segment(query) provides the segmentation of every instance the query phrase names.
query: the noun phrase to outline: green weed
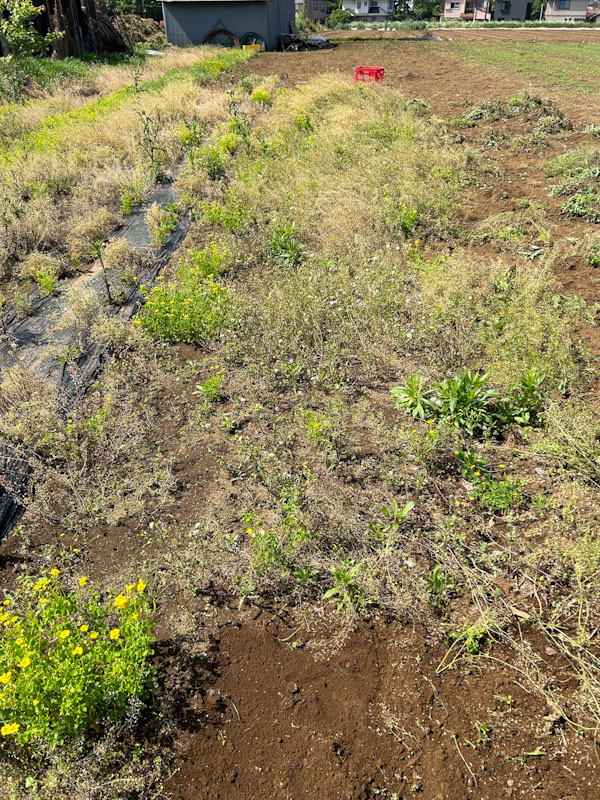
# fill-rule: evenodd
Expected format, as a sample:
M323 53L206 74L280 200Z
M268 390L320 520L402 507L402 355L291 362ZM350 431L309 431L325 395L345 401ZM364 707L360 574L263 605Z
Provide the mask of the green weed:
M53 569L48 577L24 580L18 590L6 596L0 617L0 716L3 721L2 736L23 746L44 742L54 749L66 740L95 733L111 722L118 722L150 696L154 685L154 670L151 664L152 646L150 604L143 580L129 586L108 602L102 600L99 591L90 588L87 577L80 577L78 589L69 591L59 577L59 570Z
M216 338L222 329L228 316L230 302L225 288L202 274L202 270L191 267L182 267L178 271L175 281L169 284L161 283L153 288L147 296L145 305L135 321L154 338L174 342L192 342L205 347Z

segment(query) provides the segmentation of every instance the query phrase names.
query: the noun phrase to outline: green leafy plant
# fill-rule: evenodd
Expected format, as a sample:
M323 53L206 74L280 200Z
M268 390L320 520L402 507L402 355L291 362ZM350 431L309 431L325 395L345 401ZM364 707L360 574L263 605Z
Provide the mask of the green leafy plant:
M600 222L600 196L597 192L593 191L586 194L576 194L568 198L562 207L562 213L571 217L582 217L587 219L591 222Z
M6 16L0 17L0 34L8 46L9 50L14 56L35 55L44 54L54 41L60 38L61 34L52 33L46 36L39 35L31 20L42 13L42 7L36 5L30 0L0 0L0 12L5 12Z
M274 229L269 242L269 247L277 263L281 266L296 266L302 261L303 255L303 248L301 243L297 237L295 231L295 221L286 225L278 226Z
M34 276L36 282L40 289L40 293L42 297L50 296L55 292L57 276L56 270L49 266L42 266L35 271Z
M255 103L263 105L270 103L271 99L271 95L267 90L260 88L256 88L250 96L250 100Z
M396 408L404 410L408 414L416 418L424 419L430 406L428 395L424 388L423 382L418 372L416 372L407 379L406 383L391 390L391 394L395 401Z
M179 134L179 139L185 151L191 153L202 145L207 135L208 127L207 123L195 117L192 121L184 121L183 126Z
M473 491L473 495L487 508L491 511L497 513L505 512L512 507L518 506L523 503L523 482L515 478L508 478L505 480L498 481L490 477L485 477L475 483Z
M23 580L16 592L6 595L0 616L0 734L8 740L23 747L41 741L54 748L67 740L96 733L108 723L120 721L146 701L154 689L154 670L151 664L153 638L150 600L143 579L128 586L115 597L107 599L90 587L87 577L80 577L76 590L68 590L59 577L59 569L52 569L49 576Z
M199 250L188 250L182 257L180 265L193 268L199 276L204 277L211 278L221 273L226 269L231 258L230 253L222 247L213 242L207 249Z
M514 421L523 426L534 426L539 424L544 406L543 387L546 381L546 375L535 370L531 371L521 376L519 383L511 391L510 403L508 404L509 420Z
M295 122L295 127L300 131L311 133L314 129L314 125L306 111L301 111L296 115Z
M589 248L588 254L588 258L589 262L592 267L596 268L600 267L600 244L596 244Z
M230 304L226 289L211 278L204 276L202 270L192 267L183 267L178 272L174 282L166 285L161 282L150 291L146 298L146 303L135 322L155 338L172 342L186 341L206 346L220 333L228 316Z
M202 399L201 408L202 411L207 411L211 405L217 401L220 397L220 391L223 384L224 376L222 369L218 368L214 368L213 373L207 380L202 383L197 384L193 394Z
M225 153L222 148L212 145L208 145L198 149L191 154L190 161L194 167L204 170L211 180L217 180L225 174Z
M439 613L443 611L449 601L450 595L455 587L451 576L444 572L439 564L436 564L426 579L426 582L429 601L433 609Z
M459 459L461 475L468 480L472 480L479 477L481 473L486 473L488 470L488 461L478 455L475 448L471 447L469 451L459 450L455 452Z
M120 195L120 206L119 211L124 216L130 216L133 212L136 205L142 202L143 194L143 190L141 182L137 182L130 185L126 185L121 188Z
M166 157L166 152L164 148L160 143L161 133L161 127L159 122L151 118L145 110L139 110L138 115L142 124L142 134L139 144L142 154L144 163L152 180L157 183L161 183L165 178L164 166Z
M152 243L155 247L163 247L166 243L170 235L175 229L182 212L181 207L175 203L170 203L161 209L157 203L153 203L146 215L146 220L149 236Z
M207 222L217 225L226 229L235 234L239 234L244 231L250 221L248 212L242 204L229 202L224 204L215 201L210 204L206 204L202 206L202 211Z
M336 606L339 611L347 611L353 608L364 608L366 601L363 589L356 583L354 579L360 572L363 566L361 562L354 564L348 560L341 562L338 566L330 568L335 581L335 585L324 593L323 599L328 599L335 598Z
M112 295L108 271L104 258L102 242L96 242L89 254L95 255L100 264L103 281L105 286L109 303L114 303L115 299Z
M391 390L396 407L415 417L423 419L430 414L434 419L444 420L476 437L495 434L503 427L514 422L524 426L537 424L543 405L542 387L546 377L533 371L523 376L517 386L512 389L509 397L501 397L498 391L487 387L489 373L479 374L467 369L452 378L445 379L426 390L418 373L414 373L404 384Z

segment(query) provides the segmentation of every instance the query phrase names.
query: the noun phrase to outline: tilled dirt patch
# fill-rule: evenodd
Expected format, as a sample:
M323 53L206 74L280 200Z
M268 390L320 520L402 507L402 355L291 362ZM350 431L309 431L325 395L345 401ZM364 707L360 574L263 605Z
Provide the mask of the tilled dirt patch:
M186 712L187 728L176 743L183 762L165 786L175 800L220 800L267 797L285 800L316 797L361 800L379 797L422 797L428 800L463 800L467 795L484 800L524 797L551 800L590 800L597 797L598 763L587 743L557 721L542 697L526 690L508 664L492 664L483 671L475 667L435 675L445 651L445 645L428 640L427 630L379 622L347 633L342 643L321 639L312 622L290 631L271 615L263 614L265 622L233 619L218 630L213 639L213 659L201 683L193 687Z

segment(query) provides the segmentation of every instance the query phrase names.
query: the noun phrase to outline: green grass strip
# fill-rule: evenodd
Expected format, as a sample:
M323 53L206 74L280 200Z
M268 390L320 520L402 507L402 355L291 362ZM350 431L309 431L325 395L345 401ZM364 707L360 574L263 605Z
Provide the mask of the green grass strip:
M129 99L141 93L158 93L174 82L191 78L202 86L216 80L226 71L242 64L255 54L247 51L230 50L217 57L201 61L187 67L180 67L169 70L158 77L147 80L137 85L131 84L122 88L83 107L59 115L46 117L37 130L25 133L20 139L17 145L11 144L0 151L0 155L4 161L9 161L15 149L28 151L35 150L43 152L53 149L60 141L57 135L62 132L68 137L68 129L74 124L92 124L124 106Z

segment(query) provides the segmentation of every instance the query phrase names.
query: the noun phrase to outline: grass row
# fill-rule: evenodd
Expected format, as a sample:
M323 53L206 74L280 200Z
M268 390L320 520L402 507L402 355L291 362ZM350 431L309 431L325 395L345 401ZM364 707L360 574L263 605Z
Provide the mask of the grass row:
M184 152L185 124L212 123L226 110L227 100L223 93L211 91L207 86L226 71L243 63L248 56L240 51L222 52L206 51L193 63L123 87L90 103L58 115L47 117L33 130L23 133L19 140L5 146L0 163L0 192L3 199L0 232L0 288L7 302L16 302L19 313L29 313L28 292L34 278L40 282L49 273L57 277L92 259L96 243L105 239L119 223L179 161Z

